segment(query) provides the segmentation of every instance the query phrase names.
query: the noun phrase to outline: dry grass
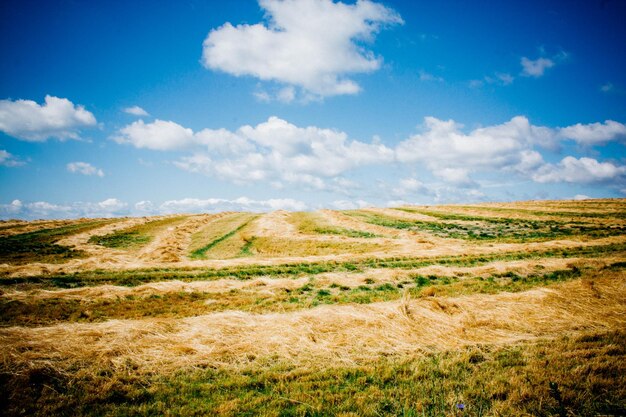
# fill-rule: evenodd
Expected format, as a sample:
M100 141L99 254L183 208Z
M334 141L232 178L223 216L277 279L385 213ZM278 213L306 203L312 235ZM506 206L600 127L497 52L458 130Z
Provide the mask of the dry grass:
M218 217L208 225L191 236L191 241L190 250L192 257L208 259L226 259L236 257L246 243L245 236L247 227L257 216L250 213L228 213Z
M53 360L58 367L68 368L99 357L102 365L131 361L146 370L154 371L194 364L219 365L251 362L251 358L276 357L302 363L352 363L384 354L402 355L421 349L452 349L475 344L501 344L584 331L602 331L625 328L626 322L626 284L623 271L603 272L592 278L564 283L550 289L536 289L525 292L413 300L409 299L366 305L326 306L294 313L254 314L230 311L183 319L123 321L114 320L95 324L63 324L40 328L13 327L0 330L0 340L4 346L2 362L5 369L16 369Z
M408 210L370 209L352 212L289 213L282 211L265 214L231 213L160 218L128 219L65 237L63 242L86 255L62 264L36 263L0 266L5 282L0 288L0 389L7 399L0 400L0 415L226 415L457 416L462 402L467 416L620 415L626 405L626 279L623 226L626 210L624 199L575 202L532 202L462 206L412 207ZM483 223L498 224L504 218L570 226L577 223L592 226L575 235L542 236L541 241L451 239L428 232L367 223L373 216L408 222L450 223L473 227ZM151 237L147 245L122 249L98 248L88 243L89 238L128 230L130 226ZM20 231L72 226L72 222L0 223L0 236L18 236ZM93 285L81 288L60 288L45 284L48 279L69 285ZM20 284L11 284L11 275L34 275ZM201 259L187 259L190 253L202 251Z

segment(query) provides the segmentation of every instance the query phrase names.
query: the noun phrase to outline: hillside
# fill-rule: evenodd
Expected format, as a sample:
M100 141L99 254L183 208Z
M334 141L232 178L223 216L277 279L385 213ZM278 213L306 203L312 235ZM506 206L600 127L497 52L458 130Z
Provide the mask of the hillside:
M340 211L200 214L126 218L0 222L0 295L1 391L8 394L0 405L6 415L340 415L349 416L408 415L624 415L626 398L626 199L573 201L539 201L438 206L413 206Z

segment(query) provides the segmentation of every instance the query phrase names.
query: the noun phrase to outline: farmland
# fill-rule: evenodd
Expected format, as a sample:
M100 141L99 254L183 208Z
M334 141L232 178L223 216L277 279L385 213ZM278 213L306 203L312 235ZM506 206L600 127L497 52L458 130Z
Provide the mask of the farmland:
M128 218L23 222L11 220L0 223L0 392L0 415L70 415L375 416L386 415L421 416L624 415L626 408L626 200L608 199L577 201L535 201L470 205L414 206L336 211L248 213L232 212Z

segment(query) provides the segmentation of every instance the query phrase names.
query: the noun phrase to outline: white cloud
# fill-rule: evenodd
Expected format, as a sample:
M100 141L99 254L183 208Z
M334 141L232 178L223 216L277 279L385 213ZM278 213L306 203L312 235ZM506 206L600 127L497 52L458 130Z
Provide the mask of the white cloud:
M559 136L567 139L571 139L581 144L588 145L596 145L603 144L612 140L626 138L626 125L610 120L608 120L603 123L595 123L583 125L579 123L574 125L559 129Z
M135 115L133 116L146 117L150 115L147 111L140 107L135 105L135 106L124 108L123 111L128 114Z
M601 91L607 93L613 91L615 87L614 86L612 83L608 82L608 83L603 84L600 88Z
M143 120L139 120L121 129L112 139L119 143L128 143L138 148L144 148L156 150L172 150L184 148L193 144L193 131L170 121L157 120L153 122L145 124Z
M326 183L322 178L335 177L353 168L375 164L392 162L394 158L393 150L380 143L366 143L349 139L346 133L335 130L315 127L299 127L277 117L271 117L266 121L255 126L245 125L233 132L225 129L205 129L196 133L173 122L165 122L160 120L147 124L140 120L121 129L114 138L118 143L128 143L140 148L167 150L190 149L193 153L174 162L175 166L188 171L214 176L238 183L246 183L262 181L273 181L303 184L315 189L332 189L335 185Z
M346 210L359 209L372 206L369 202L362 200L358 200L354 201L350 200L335 200L329 205L332 207L339 210Z
M522 66L522 70L521 75L527 77L531 77L538 78L544 75L545 70L552 67L556 64L552 59L541 57L535 60L531 60L526 57L522 57L520 62Z
M443 78L439 76L436 76L423 70L419 70L421 71L418 71L420 81L429 81L444 82Z
M569 155L556 164L547 164L541 168L532 176L533 180L541 183L558 182L581 183L597 183L623 180L626 175L626 165L619 166L609 162L600 162L595 159L584 157L578 159Z
M267 23L233 25L229 23L210 31L203 44L202 64L207 68L222 71L236 76L249 75L265 81L273 81L300 88L306 93L321 96L327 96L359 93L360 86L346 75L357 73L366 73L379 69L382 60L363 47L363 42L371 41L382 25L403 23L400 17L394 10L368 0L360 0L353 4L336 3L330 0L258 0L267 15Z
M424 183L414 178L404 178L399 181L396 187L392 188L392 195L399 197L403 197L408 195L417 193L422 194L429 194L430 192Z
M25 164L26 163L22 161L7 151L5 150L0 150L0 166L11 167L15 167L20 166Z
M590 196L581 194L578 194L573 197L573 200L581 201L584 200L593 199Z
M506 73L495 73L495 76L498 81L503 85L508 85L512 84L515 78L510 74Z
M458 187L469 187L474 186L477 184L469 178L469 170L465 168L459 168L445 167L447 168L436 169L432 172L435 176L445 181L446 183L454 185Z
M396 157L399 161L407 163L420 162L440 178L453 184L469 185L471 181L469 175L472 171L483 170L510 169L527 162L528 152L534 144L543 144L552 140L553 133L550 129L531 125L526 117L518 116L503 124L476 129L465 135L461 130L462 126L451 120L445 121L430 117L425 117L425 131L402 142L396 148Z
M15 216L19 215L23 208L23 203L19 200L17 199L8 204L0 204L0 216L3 218L12 218Z
M43 201L28 203L24 203L18 199L9 204L0 204L0 218L17 218L28 219L51 218L68 218L91 217L115 217L129 215L128 204L114 198L110 198L100 202L95 203L87 202L76 202L69 204L56 204Z
M547 165L538 149L558 150L560 141L572 139L580 143L594 145L621 138L625 128L623 124L611 121L584 125L580 124L559 128L532 125L526 117L517 116L504 123L474 129L466 133L454 120L442 120L432 117L425 117L423 132L402 141L392 148L375 139L368 143L350 139L345 132L313 126L299 127L275 116L255 126L245 125L233 131L225 129L206 129L196 132L172 122L157 120L151 123L137 121L121 129L114 139L121 143L128 143L140 148L160 150L185 150L189 152L173 161L174 165L183 170L227 180L237 184L264 182L279 190L288 185L349 195L356 184L346 182L342 175L358 168L392 164L398 162L429 170L431 174L449 186L460 188L476 188L481 185L471 178L476 173L504 172L530 179L549 178ZM406 184L401 184L390 190L394 196L401 197L412 191Z
M263 212L273 210L279 210L302 211L308 208L306 204L301 201L290 199L279 199L257 200L251 199L247 197L241 197L232 200L216 198L204 199L188 198L177 200L170 200L163 203L155 210L162 214L181 213L213 212L228 211L244 211ZM145 206L147 202L140 202Z
M257 200L243 196L235 199L211 198L207 199L187 198L176 200L168 200L159 205L147 200L139 201L131 207L128 203L115 198L110 198L96 203L88 202L75 202L67 204L56 204L43 201L25 203L19 200L15 200L8 204L0 204L0 219L13 218L32 219L45 218L113 217L132 215L148 215L234 211L266 212L276 210L303 211L309 208L307 204L299 200L288 198Z
M523 56L520 61L522 68L520 75L527 77L531 77L538 78L544 75L545 71L550 68L554 67L557 63L561 63L569 59L570 54L562 50L553 55L550 59L543 56L546 52L545 48L541 47L539 50L542 56L537 59L533 60Z
M67 170L72 173L76 173L88 176L95 175L100 177L104 177L104 172L100 169L99 169L88 163L84 162L72 162L67 164Z
M31 100L0 100L0 130L10 136L27 141L41 142L51 138L56 138L61 140L70 139L78 139L80 128L95 126L97 122L93 114L80 105L75 105L66 98L60 98L47 95L43 106Z

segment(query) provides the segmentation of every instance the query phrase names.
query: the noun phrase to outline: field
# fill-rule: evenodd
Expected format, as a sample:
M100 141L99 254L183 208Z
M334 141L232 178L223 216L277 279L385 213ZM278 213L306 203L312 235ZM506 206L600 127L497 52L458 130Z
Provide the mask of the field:
M196 214L131 218L0 222L0 415L121 416L159 415L178 416L569 416L626 415L626 199L574 201L537 201L472 205L414 206L343 211Z

